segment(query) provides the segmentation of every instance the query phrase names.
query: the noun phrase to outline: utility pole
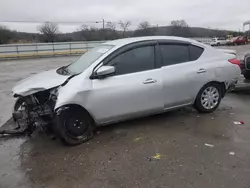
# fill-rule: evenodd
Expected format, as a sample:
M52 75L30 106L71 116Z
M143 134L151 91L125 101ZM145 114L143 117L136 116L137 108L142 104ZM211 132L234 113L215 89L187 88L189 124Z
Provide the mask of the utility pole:
M101 23L102 22L102 27L103 39L106 40L105 29L105 20L103 18L102 21L96 21L95 23Z

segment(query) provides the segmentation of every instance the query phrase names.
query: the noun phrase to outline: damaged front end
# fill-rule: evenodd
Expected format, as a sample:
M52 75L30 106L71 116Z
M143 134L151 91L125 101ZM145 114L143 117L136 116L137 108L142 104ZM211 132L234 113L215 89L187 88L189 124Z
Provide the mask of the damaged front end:
M54 108L57 98L57 88L42 91L26 96L22 96L14 95L17 99L14 106L12 115L13 119L17 126L15 129L7 129L0 131L0 134L24 134L31 135L37 126L45 127L50 130L52 130L53 126L54 112Z

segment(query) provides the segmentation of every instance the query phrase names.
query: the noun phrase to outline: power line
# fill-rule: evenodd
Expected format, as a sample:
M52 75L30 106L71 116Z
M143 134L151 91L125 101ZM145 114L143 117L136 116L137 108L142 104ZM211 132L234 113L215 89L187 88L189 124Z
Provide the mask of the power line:
M31 21L19 20L3 20L1 21L0 19L0 22L7 23L43 23L48 22L52 23L65 24L76 24L91 23L103 23L103 20L93 21L43 21L35 20ZM106 23L108 23L107 21Z

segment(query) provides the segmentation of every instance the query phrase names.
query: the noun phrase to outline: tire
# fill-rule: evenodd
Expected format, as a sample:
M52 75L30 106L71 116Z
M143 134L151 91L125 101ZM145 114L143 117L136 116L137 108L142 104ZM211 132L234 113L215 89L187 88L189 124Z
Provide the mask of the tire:
M218 107L221 101L222 95L222 89L220 85L216 83L209 83L202 87L197 96L195 101L194 106L198 112L203 113L210 113L216 110ZM209 91L213 93L211 95L209 92ZM207 94L207 95L204 94L208 93ZM205 98L208 97L207 99ZM207 102L205 101L208 100Z
M55 123L56 127L56 131L58 135L64 144L71 146L73 146L81 144L88 141L89 140L93 137L94 125L94 121L93 123L92 119L88 113L81 108L83 107L73 106L67 106L67 107L63 109L63 110L56 114Z
M247 72L245 73L244 74L245 79L250 80L250 72Z

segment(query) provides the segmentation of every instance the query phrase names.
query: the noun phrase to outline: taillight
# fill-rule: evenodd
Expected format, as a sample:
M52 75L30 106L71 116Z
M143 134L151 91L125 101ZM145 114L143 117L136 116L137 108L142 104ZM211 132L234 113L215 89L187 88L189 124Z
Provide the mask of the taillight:
M239 60L235 58L233 59L229 59L228 61L233 64L235 64L239 66L240 66L241 63L240 60Z

